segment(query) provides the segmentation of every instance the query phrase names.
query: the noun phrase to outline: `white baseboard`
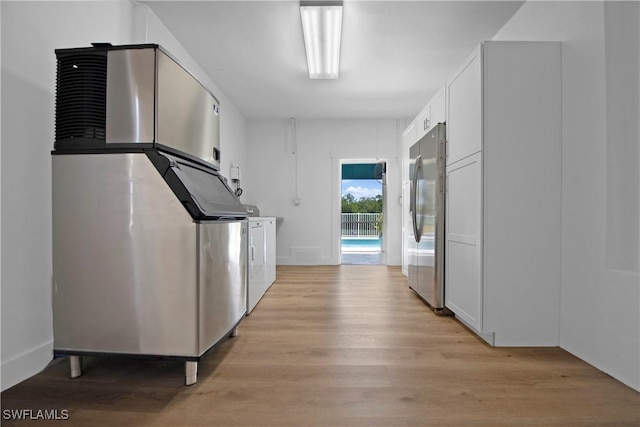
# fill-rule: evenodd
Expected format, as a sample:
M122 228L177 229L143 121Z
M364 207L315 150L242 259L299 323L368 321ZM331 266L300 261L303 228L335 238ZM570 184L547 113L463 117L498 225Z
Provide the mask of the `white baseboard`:
M13 386L27 379L43 370L53 358L53 339L39 346L18 355L8 360L3 360L0 366L0 376L1 390L4 391Z
M276 265L297 265L301 266L318 265L339 265L330 257L321 257L316 259L310 260L306 260L294 259L291 257L276 257Z
M495 346L495 334L491 332L492 333L484 333L480 332L464 319L456 314L455 319L470 330L479 337L492 346Z

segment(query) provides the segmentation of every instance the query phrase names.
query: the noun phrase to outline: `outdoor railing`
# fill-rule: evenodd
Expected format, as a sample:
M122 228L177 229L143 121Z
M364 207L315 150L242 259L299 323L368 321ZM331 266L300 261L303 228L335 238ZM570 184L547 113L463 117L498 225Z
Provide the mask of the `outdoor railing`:
M379 233L378 227L380 224L381 213L342 213L341 226L343 237L377 237Z

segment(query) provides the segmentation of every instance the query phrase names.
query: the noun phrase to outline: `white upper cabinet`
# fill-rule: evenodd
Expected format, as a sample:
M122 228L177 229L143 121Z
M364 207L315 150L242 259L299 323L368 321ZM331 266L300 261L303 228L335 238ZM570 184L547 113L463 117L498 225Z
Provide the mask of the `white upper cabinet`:
M447 138L448 142L447 153L447 164L453 163L482 150L482 68L481 49L479 46L474 52L447 83Z
M430 131L436 124L445 122L446 118L446 86L443 86L422 110L418 114L415 119L411 122L403 132L402 137L402 182L410 181L409 172L409 148Z
M434 126L439 123L444 123L446 120L446 113L445 92L446 86L443 86L438 92L432 99L430 103L430 123L429 130Z
M402 172L402 181L403 183L410 180L409 173L409 150L411 146L417 141L416 130L416 120L413 120L407 127L403 132L402 137Z
M446 118L445 97L445 87L443 86L422 110L414 120L416 131L416 141L420 139L430 131L436 124L445 122Z
M561 135L562 93L561 44L556 42L491 42L481 44L447 83L447 164L445 286L445 303L460 319L491 344L506 346L554 346L559 344L559 322L561 267Z
M422 138L428 131L431 125L430 118L431 120L431 105L427 104L420 112L414 121L416 124L416 141Z

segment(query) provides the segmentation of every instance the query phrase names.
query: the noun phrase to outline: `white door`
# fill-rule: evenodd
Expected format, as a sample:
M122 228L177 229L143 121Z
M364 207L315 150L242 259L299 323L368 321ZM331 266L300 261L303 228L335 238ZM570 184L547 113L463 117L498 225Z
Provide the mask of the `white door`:
M455 313L463 321L479 331L482 330L482 274L481 266L482 194L482 153L476 154L454 164L447 168L446 252L445 263L446 278L445 305Z

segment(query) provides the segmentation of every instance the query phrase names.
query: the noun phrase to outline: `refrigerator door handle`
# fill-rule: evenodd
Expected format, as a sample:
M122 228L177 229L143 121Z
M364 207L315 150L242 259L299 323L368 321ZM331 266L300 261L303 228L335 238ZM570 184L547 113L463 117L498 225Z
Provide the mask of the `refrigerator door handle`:
M410 201L412 222L413 228L414 238L416 242L420 242L421 238L421 227L418 227L417 220L417 203L416 203L418 191L417 190L418 179L419 171L422 167L422 156L418 155L415 160L414 173L412 178L411 193Z
M414 171L414 176L412 176L410 185L409 206L410 214L413 222L413 214L415 209L414 202L414 184L415 168Z

